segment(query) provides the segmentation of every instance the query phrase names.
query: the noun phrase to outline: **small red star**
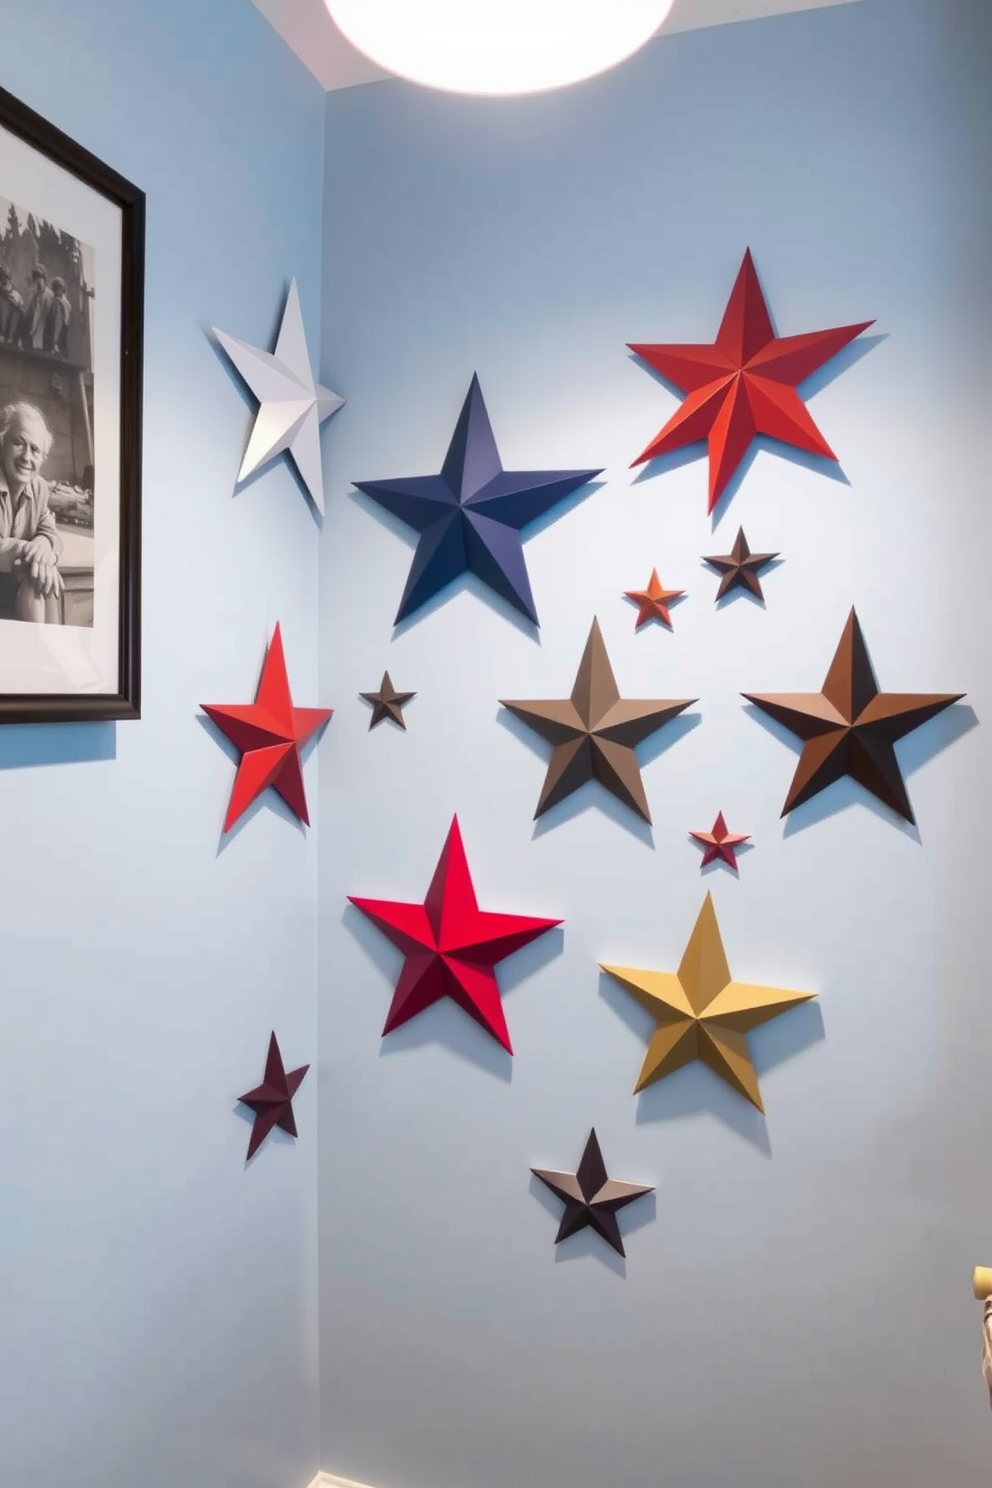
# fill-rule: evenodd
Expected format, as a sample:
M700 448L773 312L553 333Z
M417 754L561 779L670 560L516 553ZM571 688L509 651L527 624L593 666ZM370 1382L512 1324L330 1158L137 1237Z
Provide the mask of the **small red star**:
M309 1068L307 1064L286 1074L276 1035L272 1032L263 1083L239 1097L239 1101L254 1111L255 1117L246 1158L250 1160L266 1136L276 1126L292 1136L298 1136L292 1105L292 1101Z
M332 715L333 709L294 708L290 690L280 630L277 623L264 661L254 704L246 705L201 705L203 710L242 754L222 831L226 833L255 799L270 785L278 792L300 820L309 825L300 749Z
M348 897L406 956L382 1033L388 1034L446 996L452 999L512 1054L494 966L562 921L480 911L477 904L458 823L455 815L423 905Z
M657 570L653 569L647 588L641 591L625 591L625 596L639 605L639 611L635 626L635 630L655 618L671 629L672 623L669 611L669 604L683 595L685 590L665 590L659 579Z
M874 321L786 337L776 337L749 249L743 259L714 344L629 344L629 348L686 395L684 402L633 464L638 465L656 457L707 439L709 451L709 509L711 513L757 436L763 435L831 460L836 459L795 389Z
M710 832L693 831L689 834L705 848L700 864L701 869L719 858L734 870L738 869L735 847L751 839L749 834L733 834L728 832L723 814L720 811Z

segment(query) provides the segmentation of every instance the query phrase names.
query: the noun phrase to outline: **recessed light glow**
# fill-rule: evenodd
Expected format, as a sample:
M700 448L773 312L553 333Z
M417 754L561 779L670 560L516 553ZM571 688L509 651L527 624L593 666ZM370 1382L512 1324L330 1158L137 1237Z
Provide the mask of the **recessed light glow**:
M496 95L528 93L561 87L601 73L632 55L649 40L669 14L673 0L324 0L329 13L349 42L383 69L414 82L453 92Z

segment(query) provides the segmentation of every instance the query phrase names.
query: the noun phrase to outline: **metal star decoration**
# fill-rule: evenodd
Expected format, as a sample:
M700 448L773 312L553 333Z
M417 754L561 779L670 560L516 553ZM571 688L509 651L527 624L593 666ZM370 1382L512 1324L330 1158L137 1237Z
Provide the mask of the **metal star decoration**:
M280 628L277 623L263 665L254 703L246 705L200 705L205 713L242 754L222 831L226 833L255 799L271 785L303 823L309 824L300 750L332 715L332 709L294 707L290 690Z
M625 591L625 596L639 606L638 614L635 624L635 631L653 619L657 620L671 629L672 623L668 605L684 595L685 590L666 590L660 582L657 569L653 569L646 589L641 591Z
M724 816L721 810L718 815L710 832L691 831L689 835L705 848L701 861L701 869L718 859L736 871L738 866L735 850L737 846L750 840L750 834L730 833L727 829Z
M419 540L395 622L401 623L463 573L470 572L534 624L538 623L520 538L524 528L602 472L598 470L511 472L503 470L477 375L473 377L439 475L354 483L359 490L419 533Z
M742 527L740 527L730 554L706 556L702 560L722 575L716 597L717 602L737 587L744 590L763 602L764 597L759 577L760 570L780 555L776 553L751 553Z
M535 814L536 819L592 779L598 781L614 796L650 824L651 817L634 748L692 704L696 699L634 700L621 698L598 622L594 618L569 700L500 701L502 705L554 746Z
M402 708L416 696L416 692L400 692L394 689L389 673L385 670L378 692L364 692L359 695L373 706L369 724L370 731L387 718L404 731L406 727Z
M676 974L605 964L600 966L658 1021L635 1087L635 1093L699 1058L732 1088L763 1112L757 1078L748 1048L746 1033L817 995L732 981L711 897L707 894Z
M344 398L315 381L308 352L297 286L294 278L289 289L274 353L266 352L213 327L213 333L260 405L237 477L238 484L283 451L287 450L317 511L323 516L324 505L319 426L343 405Z
M508 1051L512 1050L494 969L499 962L559 924L561 920L489 912L479 910L457 820L455 815L423 905L348 896L351 902L406 956L382 1033L387 1034L443 998L450 998Z
M555 1240L556 1244L587 1227L592 1229L623 1257L625 1251L616 1215L619 1211L639 1198L655 1191L653 1186L640 1185L609 1179L595 1130L591 1129L577 1172L571 1173L532 1168L531 1172L566 1205Z
M705 440L709 451L709 513L713 510L757 436L764 435L804 451L836 461L836 457L815 424L796 388L869 326L873 321L786 337L776 337L749 249L745 254L714 344L630 344L628 348L686 395L682 405L634 462L633 466Z
M293 1137L298 1136L292 1104L293 1099L310 1066L306 1065L286 1073L276 1035L272 1031L263 1082L237 1099L256 1113L247 1153L247 1160L251 1159L267 1135L277 1126Z
M915 820L893 745L960 699L965 694L904 694L879 691L856 611L852 608L820 693L742 694L747 700L803 740L802 750L781 816L809 800L847 774L889 808L912 824Z

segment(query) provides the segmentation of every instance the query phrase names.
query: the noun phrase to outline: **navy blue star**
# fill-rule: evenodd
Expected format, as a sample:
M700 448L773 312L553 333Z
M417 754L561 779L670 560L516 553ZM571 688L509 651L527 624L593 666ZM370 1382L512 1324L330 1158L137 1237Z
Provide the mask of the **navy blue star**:
M470 571L536 625L538 621L522 550L520 531L573 492L600 474L601 470L504 472L477 376L473 375L440 475L355 483L358 489L421 534L395 622L400 623L461 574Z

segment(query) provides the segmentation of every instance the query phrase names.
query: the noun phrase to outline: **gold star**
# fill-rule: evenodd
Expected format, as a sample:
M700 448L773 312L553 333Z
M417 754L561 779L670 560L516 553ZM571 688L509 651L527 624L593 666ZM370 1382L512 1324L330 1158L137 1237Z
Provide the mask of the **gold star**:
M817 995L732 981L711 896L707 894L676 974L601 964L601 968L618 982L658 1020L635 1089L635 1093L698 1058L760 1110L764 1110L746 1036L749 1031Z

